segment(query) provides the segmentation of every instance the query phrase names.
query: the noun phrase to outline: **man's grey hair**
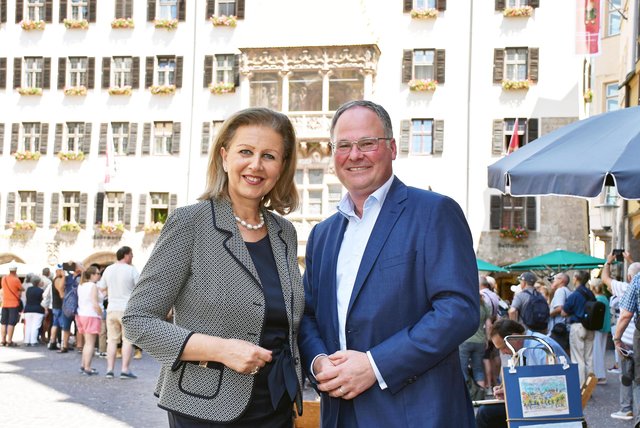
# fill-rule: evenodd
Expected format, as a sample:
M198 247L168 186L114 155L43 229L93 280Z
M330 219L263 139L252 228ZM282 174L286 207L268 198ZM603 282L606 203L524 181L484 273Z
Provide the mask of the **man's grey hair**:
M342 104L336 111L331 122L330 131L331 140L334 141L334 129L339 118L345 111L357 107L361 107L366 108L374 112L379 118L382 124L385 138L393 138L393 131L390 117L387 111L380 105L368 100L354 100Z
M628 273L629 278L633 278L636 274L640 272L640 262L634 262L629 266L627 271Z
M556 276L559 276L563 285L568 286L568 285L570 281L569 275L563 272L556 274Z

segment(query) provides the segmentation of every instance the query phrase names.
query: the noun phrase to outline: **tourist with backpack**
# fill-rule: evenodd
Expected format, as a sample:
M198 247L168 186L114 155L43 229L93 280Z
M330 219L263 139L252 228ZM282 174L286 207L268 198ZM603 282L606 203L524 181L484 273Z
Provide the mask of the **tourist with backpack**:
M545 297L537 291L534 286L537 280L536 275L531 272L525 272L518 277L519 284L521 291L515 295L510 309L508 313L511 320L517 321L524 325L530 330L546 334L548 325L549 315L549 306Z

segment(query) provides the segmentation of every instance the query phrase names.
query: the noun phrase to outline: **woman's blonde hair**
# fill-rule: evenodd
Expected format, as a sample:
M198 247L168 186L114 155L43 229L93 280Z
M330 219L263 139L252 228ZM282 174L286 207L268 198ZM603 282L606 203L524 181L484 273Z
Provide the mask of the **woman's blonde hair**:
M225 198L229 200L228 183L228 177L223 168L223 163L220 151L223 146L227 151L238 129L244 126L262 126L270 128L282 137L284 148L284 160L282 172L272 190L264 196L261 202L261 206L276 211L281 214L286 214L294 210L298 207L299 198L294 179L295 170L297 165L295 130L289 118L284 114L265 108L255 108L240 110L226 120L219 131L209 155L207 170L206 188L204 192L199 198L200 200Z
M603 294L603 281L599 278L593 278L589 280L589 283L591 291L595 294Z

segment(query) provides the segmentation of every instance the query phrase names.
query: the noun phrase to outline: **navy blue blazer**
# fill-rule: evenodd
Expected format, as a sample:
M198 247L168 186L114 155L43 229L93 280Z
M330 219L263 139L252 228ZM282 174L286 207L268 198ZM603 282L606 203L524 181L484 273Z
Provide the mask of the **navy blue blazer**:
M465 218L458 204L450 198L431 192L406 186L395 177L365 250L350 300L346 323L347 349L370 352L388 388L383 391L377 383L352 401L359 427L475 427L474 415L460 365L457 347L477 330L479 315L479 294L477 270L471 235ZM339 339L336 294L336 263L347 221L342 214L338 213L314 227L308 239L304 280L306 306L300 329L299 345L305 369L310 373L310 363L320 353L331 354L339 350ZM323 428L336 427L340 400L322 393L321 414Z

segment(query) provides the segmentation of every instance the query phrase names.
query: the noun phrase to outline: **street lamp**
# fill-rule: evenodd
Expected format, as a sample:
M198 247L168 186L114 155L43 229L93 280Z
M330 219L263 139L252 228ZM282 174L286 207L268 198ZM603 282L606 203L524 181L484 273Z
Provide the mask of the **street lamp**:
M605 192L604 203L596 206L599 210L600 216L600 224L603 230L610 231L615 224L616 218L616 210L618 207L617 201L618 197L616 190L613 186L605 186Z

